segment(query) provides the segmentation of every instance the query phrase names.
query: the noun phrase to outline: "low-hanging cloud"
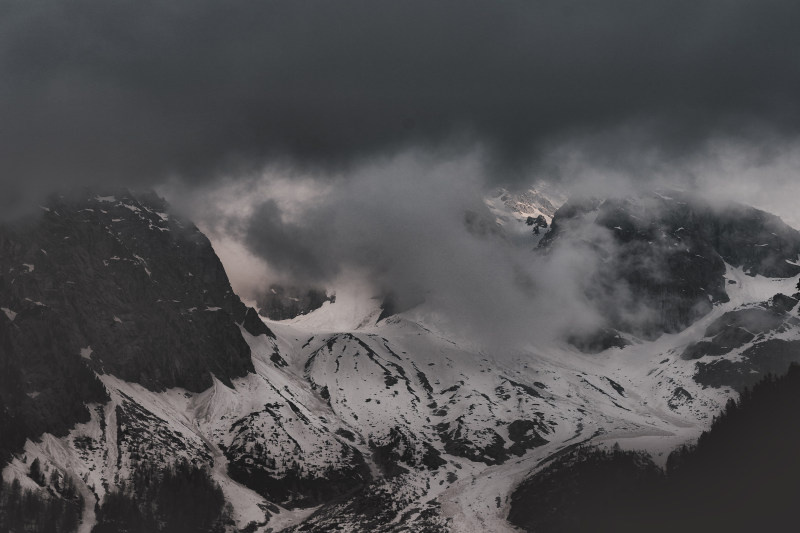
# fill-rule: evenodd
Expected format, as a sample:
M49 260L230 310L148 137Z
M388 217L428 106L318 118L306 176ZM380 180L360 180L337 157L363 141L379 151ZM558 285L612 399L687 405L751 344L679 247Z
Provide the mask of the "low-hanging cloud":
M485 342L487 346L556 338L565 334L588 332L610 325L609 316L635 330L649 331L660 320L623 277L615 276L607 258L624 256L625 271L641 271L658 284L667 256L675 252L673 241L647 246L643 255L622 250L609 229L577 220L568 237L544 254L534 250L535 238L521 239L512 231L500 231L484 202L493 180L487 179L483 152L445 158L438 152L410 150L392 157L377 158L353 169L345 176L285 175L278 170L246 182L231 180L224 185L190 191L166 190L167 196L182 199L180 206L210 234L214 243L238 243L238 250L222 250L223 263L235 266L234 289L253 301L273 283L335 289L353 278L370 287L372 296L392 295L400 309L425 301L422 311L436 313L435 319ZM619 165L603 165L578 147L553 154L572 175L565 193L601 198L637 196L643 218L662 208L651 187L681 185L687 192L723 206L735 200L751 203L742 197L773 180L772 192L761 199L781 199L781 180L790 179L799 151L788 144L777 158L758 158L762 150L751 152L733 144L720 146L703 157L670 167L652 163L650 180L638 180L635 173ZM793 212L793 202L785 200L775 212L781 216ZM637 166L646 169L654 160L648 160ZM512 225L523 222L506 220L506 230Z
M487 186L481 154L443 160L425 152L409 151L391 158L378 160L355 169L346 179L332 178L319 182L320 192L302 186L300 191L274 176L265 176L251 196L238 196L240 207L229 210L230 201L223 200L219 209L207 200L218 194L227 199L231 190L204 191L195 198L175 193L215 242L240 242L258 259L234 281L234 287L252 301L269 289L265 280L293 285L322 287L334 290L355 280L370 287L367 296L391 296L401 310L425 302L419 312L434 314L438 325L496 347L556 337L565 329L588 329L603 324L603 319L587 301L586 288L599 259L595 251L581 245L565 245L546 257L534 251L536 243L532 235L525 241L508 238L515 230L501 231L484 201ZM611 241L599 226L591 239ZM511 219L505 224L525 226L523 222ZM242 259L237 253L232 262Z

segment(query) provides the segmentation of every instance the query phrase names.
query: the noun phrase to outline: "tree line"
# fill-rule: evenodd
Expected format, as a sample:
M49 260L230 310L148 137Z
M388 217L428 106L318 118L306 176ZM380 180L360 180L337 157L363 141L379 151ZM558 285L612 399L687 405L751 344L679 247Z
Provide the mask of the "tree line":
M796 506L800 498L800 417L800 366L792 365L783 377L768 376L751 389L745 390L738 400L730 400L707 432L703 433L695 444L683 446L669 456L665 469L658 468L643 452L598 449L593 447L579 448L556 459L547 467L521 484L513 495L509 520L526 531L546 532L709 531L793 531L800 521Z

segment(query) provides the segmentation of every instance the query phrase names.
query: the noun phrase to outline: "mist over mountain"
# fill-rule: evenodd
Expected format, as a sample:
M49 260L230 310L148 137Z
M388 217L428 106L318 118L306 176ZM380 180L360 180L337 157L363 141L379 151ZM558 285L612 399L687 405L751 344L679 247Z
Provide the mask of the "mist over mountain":
M780 477L780 468L754 458L744 479L725 471L740 442L764 457L788 451L792 408L771 403L776 397L790 402L795 375L766 382L800 361L800 134L799 5L778 0L499 2L460 0L186 1L2 0L0 15L0 531L253 533L315 531L450 533L591 530L652 526L655 514L674 513L658 523L692 531L693 512L707 529L759 524L746 505L753 483ZM725 494L738 507L737 521L726 520L703 488ZM764 489L759 508L774 511L773 530L791 517L767 502L777 491ZM787 440L781 436L768 411L785 420Z
M584 284L589 300L606 319L605 326L651 340L664 333L679 332L710 312L716 304L730 301L726 289L726 265L742 269L747 275L788 278L800 274L800 268L792 258L800 254L800 234L773 215L738 204L716 206L700 196L673 190L666 190L636 197L601 199L593 198L570 200L555 213L552 226L538 246L548 253L557 252L559 246L580 246L596 261L597 269ZM575 342L581 342L580 332L576 332Z

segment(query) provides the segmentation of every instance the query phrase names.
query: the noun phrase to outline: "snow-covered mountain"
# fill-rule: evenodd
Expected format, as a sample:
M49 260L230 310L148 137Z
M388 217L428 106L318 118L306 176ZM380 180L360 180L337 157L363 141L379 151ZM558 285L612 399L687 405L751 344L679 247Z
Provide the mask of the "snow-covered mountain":
M559 246L585 246L604 259L588 299L610 317L596 344L584 341L593 331L559 342L493 351L449 332L424 313L409 311L384 318L380 301L367 291L342 294L306 315L282 322L264 322L234 294L208 240L156 197L126 193L54 200L35 218L0 230L0 362L9 371L0 376L2 410L26 421L15 438L1 442L10 455L2 477L44 494L49 490L30 478L33 461L74 480L84 499L81 531L90 531L96 520L95 506L143 464L167 465L183 459L209 470L232 507L231 531L376 531L453 532L514 531L506 519L514 487L567 449L589 442L646 450L662 464L671 449L696 437L731 396L766 372L781 372L791 360L800 360L800 329L796 290L800 236L773 216L742 206L724 209L674 194L659 193L621 200L570 201L538 190L517 196L502 191L486 202L500 232L528 236L530 249L536 244L526 217L543 215L549 225L535 254L552 253ZM607 312L616 288L624 285L644 308L657 310L642 323L626 313ZM602 343L609 336L622 342Z
M494 223L503 230L504 234L514 242L528 246L535 244L544 236L545 232L533 229L540 225L546 228L550 225L556 212L567 200L566 194L557 187L546 183L540 183L537 187L515 193L500 187L485 199L486 206L494 218ZM545 224L533 222L540 219Z

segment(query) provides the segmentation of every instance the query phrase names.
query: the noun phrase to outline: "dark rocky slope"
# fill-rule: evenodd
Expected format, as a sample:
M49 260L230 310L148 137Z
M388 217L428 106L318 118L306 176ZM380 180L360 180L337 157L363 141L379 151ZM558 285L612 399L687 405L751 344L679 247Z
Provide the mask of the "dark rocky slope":
M77 421L89 420L84 403L106 401L105 391L93 373L108 373L156 391L177 386L199 392L212 385L212 373L224 383L253 370L249 347L241 335L239 324L254 334L272 334L252 309L248 309L232 291L227 277L207 238L195 226L168 212L167 203L153 194L135 195L124 191L105 196L85 193L77 197L56 196L35 215L0 226L0 406L5 405L7 417L25 421L23 435L34 436L46 431L61 434Z
M697 360L695 380L702 385L716 387L730 386L739 392L756 383L763 375L781 373L791 362L800 362L800 340L797 335L800 330L800 320L795 309L800 293L791 297L776 293L769 301L727 312L708 326L702 339L689 345L682 354L683 359Z

